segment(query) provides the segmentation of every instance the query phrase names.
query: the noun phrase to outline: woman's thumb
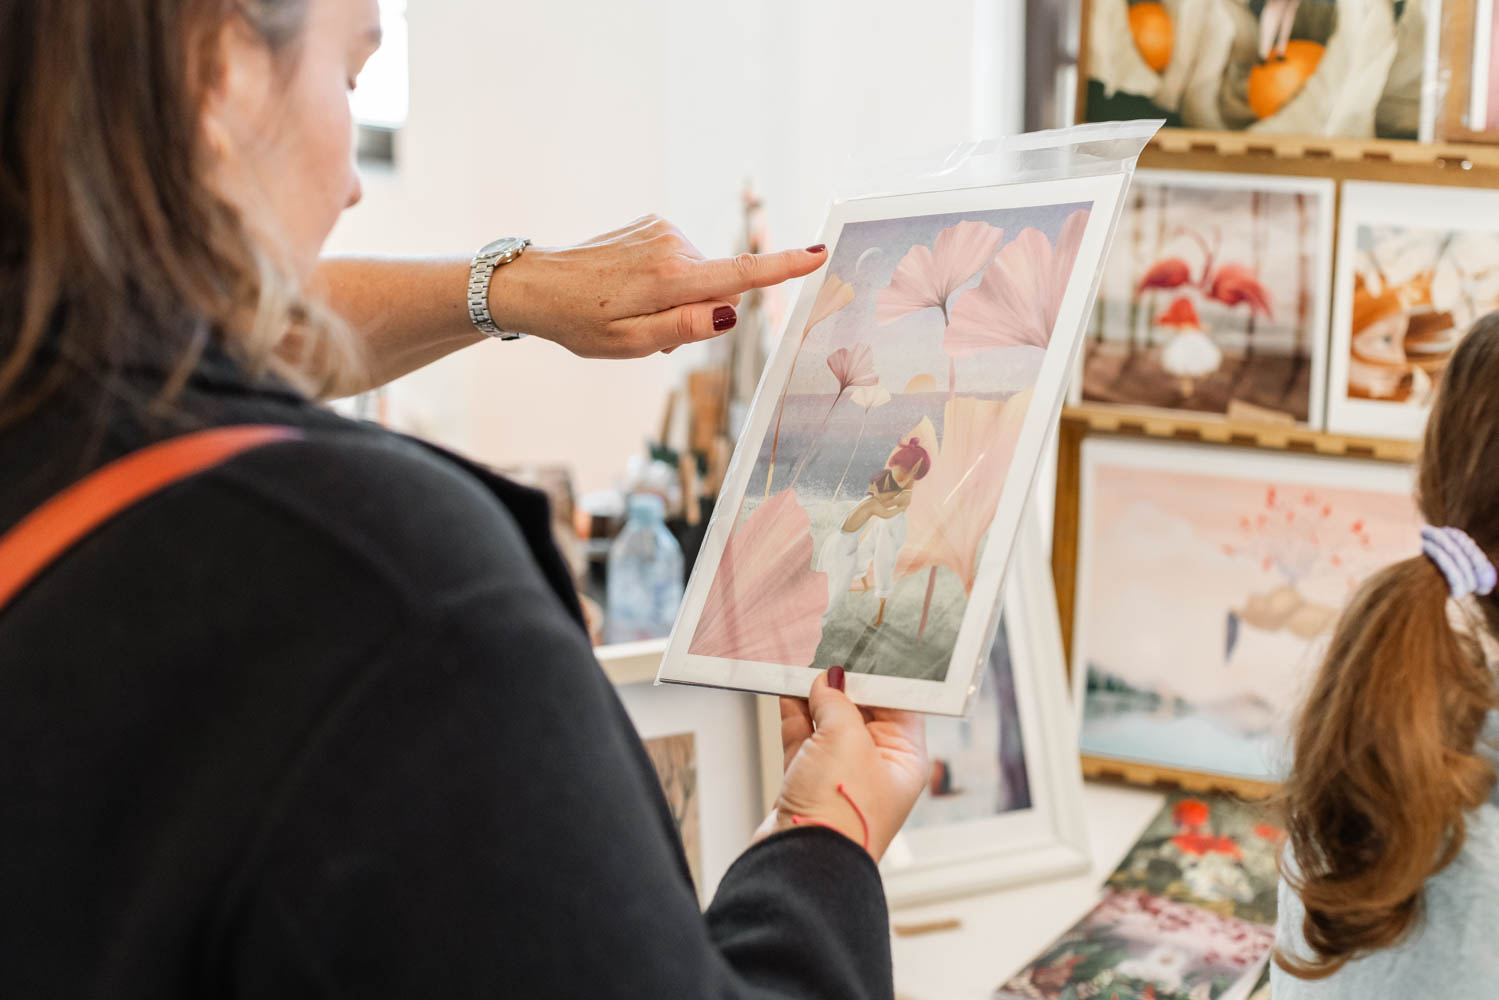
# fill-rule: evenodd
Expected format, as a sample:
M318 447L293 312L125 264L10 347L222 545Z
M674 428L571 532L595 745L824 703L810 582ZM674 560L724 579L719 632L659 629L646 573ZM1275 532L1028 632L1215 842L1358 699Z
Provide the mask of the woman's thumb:
M815 730L820 732L825 730L836 731L842 727L855 726L863 729L864 721L861 712L842 689L844 673L842 666L833 666L826 672L818 675L814 680L809 694L808 703Z

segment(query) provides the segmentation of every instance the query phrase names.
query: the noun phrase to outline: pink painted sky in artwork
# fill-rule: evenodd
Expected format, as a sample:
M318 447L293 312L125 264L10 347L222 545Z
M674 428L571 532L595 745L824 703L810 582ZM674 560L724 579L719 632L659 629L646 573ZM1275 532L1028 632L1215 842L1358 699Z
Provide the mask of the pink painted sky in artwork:
M1200 703L1247 694L1279 694L1288 708L1307 684L1327 635L1310 642L1284 630L1270 631L1245 626L1232 660L1225 663L1226 619L1231 609L1242 614L1251 599L1287 586L1287 574L1246 545L1245 517L1256 532L1272 486L1315 519L1330 507L1324 539L1353 534L1355 524L1370 543L1339 544L1339 558L1314 560L1316 569L1295 586L1308 605L1340 610L1357 582L1381 566L1419 552L1419 519L1409 492L1310 485L1295 480L1271 481L1141 465L1100 462L1095 465L1087 499L1093 521L1079 543L1088 550L1083 639L1090 662L1141 687L1154 687ZM1337 482L1347 464L1327 462L1327 479ZM1192 454L1183 454L1179 465L1191 469ZM1306 494L1316 494L1316 505L1302 504Z

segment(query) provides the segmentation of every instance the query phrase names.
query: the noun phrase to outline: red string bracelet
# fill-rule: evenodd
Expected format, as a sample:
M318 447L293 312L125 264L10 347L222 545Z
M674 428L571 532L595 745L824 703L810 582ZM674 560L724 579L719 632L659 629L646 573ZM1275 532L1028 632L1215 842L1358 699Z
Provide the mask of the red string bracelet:
M863 846L866 852L869 848L869 825L863 812L845 789L845 785L841 783L837 785L837 792L843 796L855 813L859 820L863 829ZM840 833L844 832L831 824L793 814L791 818L792 825L801 825L822 826Z

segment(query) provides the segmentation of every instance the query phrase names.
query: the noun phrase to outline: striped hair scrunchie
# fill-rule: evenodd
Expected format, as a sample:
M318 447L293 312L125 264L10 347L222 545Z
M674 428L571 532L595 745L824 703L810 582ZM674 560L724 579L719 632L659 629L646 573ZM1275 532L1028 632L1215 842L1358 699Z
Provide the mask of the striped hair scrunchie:
M1421 529L1422 553L1436 565L1448 582L1452 598L1459 599L1474 595L1487 596L1493 593L1499 583L1499 572L1489 558L1470 536L1459 528L1425 526Z

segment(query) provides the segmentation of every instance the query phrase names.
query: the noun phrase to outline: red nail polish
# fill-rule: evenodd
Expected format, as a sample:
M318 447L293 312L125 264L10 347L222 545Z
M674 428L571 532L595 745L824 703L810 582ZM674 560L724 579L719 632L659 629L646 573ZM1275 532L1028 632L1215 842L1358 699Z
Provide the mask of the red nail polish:
M729 306L716 307L713 313L713 329L717 332L724 332L734 327L737 322L737 316L735 310Z
M844 691L845 687L845 671L843 667L839 665L833 665L828 668L827 675L829 686L840 691Z
M806 247L806 252L814 254L820 254L826 251L826 244L818 244L807 248Z

